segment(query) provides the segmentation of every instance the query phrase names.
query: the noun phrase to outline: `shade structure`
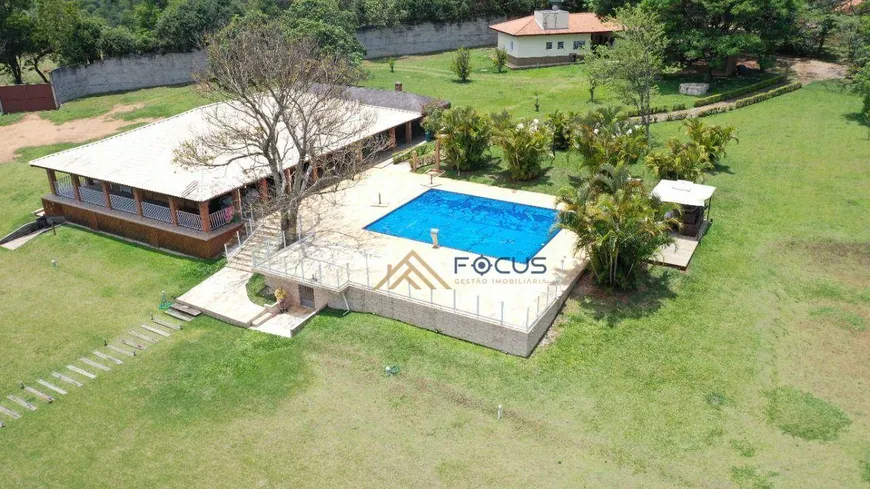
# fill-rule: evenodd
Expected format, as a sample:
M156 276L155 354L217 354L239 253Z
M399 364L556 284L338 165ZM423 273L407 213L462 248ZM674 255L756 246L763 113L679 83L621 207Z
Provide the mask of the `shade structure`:
M652 195L664 202L690 206L704 207L706 201L711 198L716 189L712 186L704 185L682 180L661 180L652 191Z

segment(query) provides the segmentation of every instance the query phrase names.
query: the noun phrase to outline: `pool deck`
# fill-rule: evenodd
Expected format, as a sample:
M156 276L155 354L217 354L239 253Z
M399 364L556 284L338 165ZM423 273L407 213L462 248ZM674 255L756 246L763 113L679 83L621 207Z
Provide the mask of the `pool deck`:
M673 244L663 246L655 256L650 261L651 263L673 267L682 270L686 270L690 264L691 260L710 224L710 221L705 221L702 229L697 237L684 236L674 233L672 235L675 241Z
M435 308L450 309L459 313L481 318L493 324L519 331L530 331L549 306L567 297L571 286L583 271L586 261L582 254L574 255L574 235L566 231L559 231L536 256L546 265L546 272L538 274L517 273L508 261L500 264L501 273L494 270L482 275L472 271L471 264L479 255L365 230L366 226L430 189L430 176L412 173L406 163L369 170L351 185L337 192L310 198L303 205L301 232L304 238L279 251L258 250L254 270L269 276L287 279L340 294L350 285L381 291L422 304L429 303ZM553 209L554 196L519 190L515 190L443 178L434 178L437 189ZM422 272L435 287L419 286L425 279L407 281L397 274L385 279L392 267L399 267L412 250L426 264L422 266L413 258L416 272ZM440 229L441 236L451 233L451 229ZM464 267L455 268L457 258Z

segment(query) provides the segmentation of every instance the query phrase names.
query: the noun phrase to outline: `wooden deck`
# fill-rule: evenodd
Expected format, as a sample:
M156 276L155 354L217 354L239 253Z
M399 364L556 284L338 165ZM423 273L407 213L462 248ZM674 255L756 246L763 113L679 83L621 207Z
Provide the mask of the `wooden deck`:
M700 238L695 238L672 234L675 239L674 244L664 246L657 255L652 258L650 262L656 264L674 267L682 270L686 270L700 242L710 225L710 221L705 221L703 228L699 234Z

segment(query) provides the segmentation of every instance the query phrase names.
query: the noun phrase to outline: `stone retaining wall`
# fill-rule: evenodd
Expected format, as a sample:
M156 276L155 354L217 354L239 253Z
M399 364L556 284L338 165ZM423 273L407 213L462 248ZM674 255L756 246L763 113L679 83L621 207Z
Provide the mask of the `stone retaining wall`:
M366 59L427 53L452 50L462 47L470 48L497 45L497 33L489 29L489 25L505 21L504 17L489 19L477 19L459 24L449 23L444 24L424 23L394 28L362 29L357 32L357 37L367 50Z

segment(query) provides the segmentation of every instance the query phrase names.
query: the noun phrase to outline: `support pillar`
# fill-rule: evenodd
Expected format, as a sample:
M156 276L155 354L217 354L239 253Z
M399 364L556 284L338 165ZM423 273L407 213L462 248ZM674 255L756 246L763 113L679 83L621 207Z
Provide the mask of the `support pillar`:
M81 201L80 188L80 179L78 175L71 174L71 180L74 197L75 201Z
M133 194L136 206L137 215L144 218L143 204L142 191L137 188L133 188Z
M178 209L178 203L176 197L170 196L169 199L169 208L170 212L171 222L174 226L178 226L178 217L177 213Z
M105 181L101 181L101 185L105 203L105 207L112 210L112 206L110 194L110 188L109 183Z
M202 226L202 230L207 233L212 231L209 215L209 201L203 202L198 202L199 213L201 221Z
M231 192L234 210L240 216L242 211L241 194L241 189L236 189Z
M53 195L58 195L56 182L57 182L56 176L56 172L50 169L46 169L49 183L50 190Z
M262 202L269 202L269 195L268 182L265 177L258 182L260 195Z
M396 141L396 129L397 128L393 127L388 130L389 138L389 148L395 148L397 144Z
M412 133L413 135L413 126L412 121L408 121L405 125L405 141L408 145L409 144L411 143L413 138Z

